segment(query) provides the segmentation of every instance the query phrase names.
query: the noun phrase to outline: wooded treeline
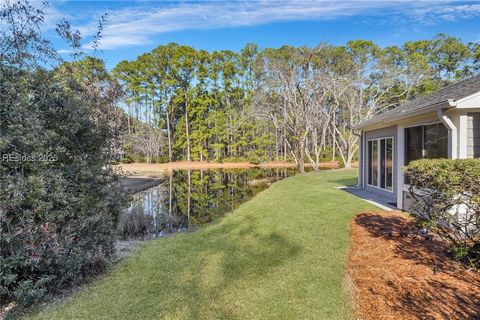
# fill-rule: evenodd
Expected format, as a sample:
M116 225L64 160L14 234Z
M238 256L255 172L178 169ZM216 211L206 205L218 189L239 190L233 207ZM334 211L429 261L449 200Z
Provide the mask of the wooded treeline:
M113 74L120 82L125 93L124 106L128 116L124 147L130 153L137 151L148 161L206 160L211 161L230 161L245 160L255 162L274 160L294 160L302 172L305 160L317 169L320 161L339 158L347 168L355 158L358 147L358 137L351 127L363 120L413 97L430 93L454 81L477 73L480 67L480 48L478 43L465 43L457 38L439 34L434 39L408 42L402 45L382 48L371 41L359 40L349 42L344 46L335 46L323 43L314 48L284 46L280 48L259 50L255 44L247 44L239 53L226 50L210 52L172 43L158 47L132 61L122 61L113 69ZM150 125L139 129L140 121Z

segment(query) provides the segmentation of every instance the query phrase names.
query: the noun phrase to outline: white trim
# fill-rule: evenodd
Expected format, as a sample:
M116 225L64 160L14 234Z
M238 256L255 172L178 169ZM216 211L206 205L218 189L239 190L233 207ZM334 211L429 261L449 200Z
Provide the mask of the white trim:
M366 128L373 126L379 126L377 129L396 125L400 121L417 116L425 115L431 112L435 112L438 107L453 108L453 107L449 101L442 101L437 103L423 107L424 108L409 110L402 110L401 107L398 107L398 112L390 115L387 117L370 123L370 121L375 120L375 117L364 121L353 127L354 129L361 130L366 130ZM366 131L371 131L375 129L369 129Z
M367 164L367 142L367 134L364 130L363 133L363 150L364 148L363 158L364 164ZM367 171L365 165L363 165L363 172L362 170L363 175L362 188L364 188L366 187Z
M367 177L366 181L366 185L372 188L387 192L394 194L394 181L395 163L394 159L395 159L395 136L384 136L386 137L371 138L367 139L367 143L366 144L368 149L368 142L373 141L377 141L377 159L378 163L377 168L377 182L378 186L375 186L368 183L369 169L369 162L370 160L368 156L369 154L369 150L367 150L366 159L367 159L366 164ZM381 163L380 140L386 140L391 138L392 142L392 183L391 190L385 188L381 188L380 185L381 173L380 175ZM385 175L385 179L387 178ZM386 180L385 185L386 187Z
M458 109L465 109L474 108L478 107L478 103L480 102L480 91L478 92L473 94L462 98L462 99L455 101L455 107Z
M467 145L468 135L468 113L464 111L459 115L458 142L458 158L461 159L466 159L468 156L468 149Z
M450 117L444 113L442 109L438 109L437 111L437 115L438 117L446 127L448 131L448 150L447 152L449 159L457 159L457 128Z
M403 169L405 157L405 144L404 140L405 128L402 126L397 126L397 184L397 208L404 210L403 209L403 198L404 176Z

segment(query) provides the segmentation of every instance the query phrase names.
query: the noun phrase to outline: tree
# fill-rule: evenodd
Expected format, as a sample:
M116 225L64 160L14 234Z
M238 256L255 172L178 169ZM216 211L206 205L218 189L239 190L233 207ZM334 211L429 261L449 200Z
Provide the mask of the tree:
M358 41L350 41L345 48L345 59L339 61L347 64L348 68L340 68L348 71L329 77L331 95L335 105L336 122L331 127L336 139L334 140L345 167L350 167L353 159L358 149L358 135L354 132L353 127L360 122L397 105L408 98L413 89L422 81L423 75L415 66L406 61L402 51L396 47L381 49L372 42L360 40Z
M55 292L66 286L80 283L85 279L104 270L114 253L115 223L123 205L123 191L118 180L119 176L109 165L115 151L118 134L114 119L119 111L114 107L119 97L114 84L108 80L101 61L91 58L73 63L58 65L60 59L47 40L43 39L40 32L44 15L42 10L34 8L25 1L12 2L6 1L0 7L1 31L0 52L0 155L0 244L0 301L4 304L15 300L19 307L40 301L46 294ZM75 35L64 23L58 27L62 35ZM45 63L53 64L53 69L44 69Z
M344 46L320 45L314 48L285 46L278 49L266 49L260 52L255 44L247 44L239 53L228 50L208 52L173 43L158 47L130 62L121 62L114 70L126 94L127 113L165 132L169 161L182 160L246 160L254 162L273 160L295 160L300 170L306 160L315 169L319 169L320 162L324 160L327 150L333 161L338 158L348 168L358 152L358 135L352 128L361 121L410 99L430 93L458 78L464 78L478 70L478 46L473 43L467 45L458 39L440 34L433 39L407 42L401 46L380 47L371 41L361 40L350 41ZM137 110L132 111L130 105L142 111L140 117Z
M275 120L272 122L278 126L277 118L282 116L287 129L283 132L285 141L296 164L299 172L304 172L304 156L308 157L315 169L318 169L322 144L324 140L325 132L320 129L323 123L324 116L320 110L326 95L326 91L320 78L319 69L315 62L319 53L323 50L322 46L313 49L305 48L295 48L285 46L279 49L268 49L264 51L262 57L263 61L262 70L265 85L268 89L265 100L268 105L267 115ZM315 160L311 157L310 150L311 146L315 151Z

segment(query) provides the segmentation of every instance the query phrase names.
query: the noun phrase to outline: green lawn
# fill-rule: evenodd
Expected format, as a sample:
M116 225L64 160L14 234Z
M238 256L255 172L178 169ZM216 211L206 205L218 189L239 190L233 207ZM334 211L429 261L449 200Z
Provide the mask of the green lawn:
M367 210L376 210L371 205L334 187L339 185L355 183L355 170L340 170L298 175L278 182L217 223L190 234L181 234L144 243L132 256L113 268L109 273L64 303L58 304L36 315L35 319L343 319L350 317L349 298L344 286L344 280L350 218L356 213Z

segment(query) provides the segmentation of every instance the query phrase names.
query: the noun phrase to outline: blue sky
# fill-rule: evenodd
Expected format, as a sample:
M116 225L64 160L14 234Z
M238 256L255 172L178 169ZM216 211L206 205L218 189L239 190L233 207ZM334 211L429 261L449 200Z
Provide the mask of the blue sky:
M55 24L62 18L68 19L83 35L85 49L89 48L92 34L96 32L96 23L102 14L107 13L107 22L103 31L100 56L105 60L109 69L122 59L131 59L159 45L174 42L189 45L199 49L214 50L227 49L238 50L250 41L256 43L262 48L280 46L284 44L313 46L323 41L333 44L342 44L352 39L370 39L382 46L393 45L400 45L406 41L431 38L440 32L459 37L465 41L480 42L480 1L427 1L423 0L367 1L352 0L348 1L304 0L300 1L268 0L251 0L213 1L51 1L50 6L46 11L46 34L51 36L57 48L66 52L68 48L52 36Z

